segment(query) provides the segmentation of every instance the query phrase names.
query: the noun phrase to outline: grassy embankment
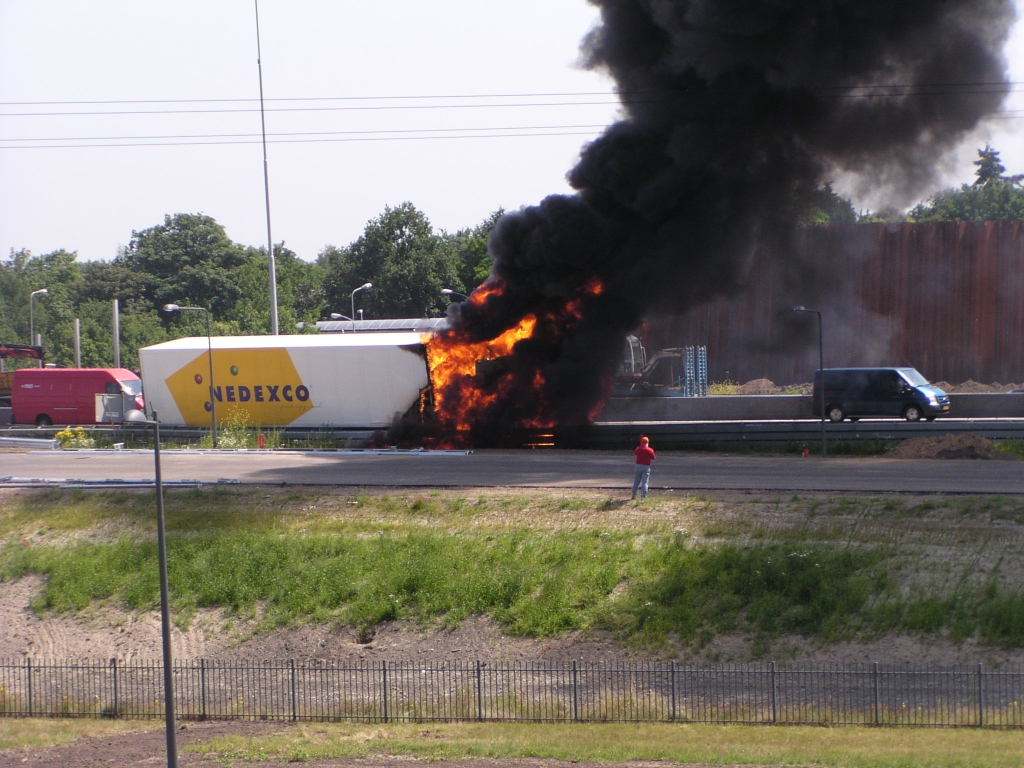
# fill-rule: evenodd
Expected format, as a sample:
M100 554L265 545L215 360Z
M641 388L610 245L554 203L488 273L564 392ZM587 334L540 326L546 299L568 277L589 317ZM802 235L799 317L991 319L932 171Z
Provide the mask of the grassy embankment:
M242 488L168 494L169 560L176 615L185 623L198 607L220 607L243 616L261 615L262 628L309 622L347 622L369 633L377 623L394 619L455 624L470 613L492 616L512 633L542 637L576 629L611 629L630 641L656 647L670 639L700 645L721 632L742 632L755 638L755 653L762 652L780 632L795 633L826 641L898 631L940 632L1006 646L1024 646L1024 579L1018 554L1024 544L1024 499L902 496L870 497L807 495L658 496L639 506L587 491L368 493L275 492ZM155 608L158 594L152 494L127 492L38 491L0 496L0 579L39 573L49 578L34 607L40 611L77 611L97 601L113 600L138 611Z

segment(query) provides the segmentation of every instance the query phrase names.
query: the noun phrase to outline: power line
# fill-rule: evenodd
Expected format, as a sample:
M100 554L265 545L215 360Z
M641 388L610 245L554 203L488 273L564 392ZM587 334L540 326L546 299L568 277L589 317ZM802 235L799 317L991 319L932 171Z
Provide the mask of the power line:
M643 95L644 91L612 91L504 93L473 94L342 96L301 97L279 97L265 99L267 103L306 101L310 102L331 101L435 100L475 99L498 98L556 98L610 96L616 97ZM0 106L47 106L70 105L229 103L258 103L258 98L237 98L155 99L81 100L28 101L0 102ZM882 92L907 88L919 89L956 87L961 88L983 88L987 87L1010 88L1024 85L1024 81L982 81L976 82L903 83L856 86L806 86L805 90L842 92L859 89L870 89ZM751 89L733 89L734 90L755 90Z
M669 104L683 96L707 92L697 89L662 95L620 93L615 101L546 101L456 104L374 104L370 105L282 107L265 110L276 113L303 112L343 112L456 109L484 109L536 107L591 106L625 106L649 104ZM1022 83L985 83L969 84L922 85L853 86L841 92L837 89L804 89L836 92L825 96L834 99L893 99L935 97L998 95L1019 92L1016 87ZM0 117L42 117L225 114L245 114L259 111L258 107L216 109L151 109L83 111L0 112ZM41 102L7 103L6 106L29 105L127 104L140 103L168 104L175 103L253 103L248 99L240 100L193 100L138 102L125 101L105 102ZM462 98L518 98L516 95L496 96L437 97L339 97L308 99L282 99L273 101L316 101L352 99L365 101L405 99L440 100ZM761 89L728 89L737 93L758 93ZM580 97L615 94L579 94ZM547 98L542 93L536 98Z
M462 139L546 137L551 136L596 136L596 131L558 131L553 132L519 133L492 133L449 135L388 136L345 137L310 139L282 139L267 142L275 144L298 144L352 142L361 142ZM152 147L169 146L211 146L260 144L260 139L247 140L179 142L142 142L102 144L61 144L0 146L0 151L19 149L96 148Z
M600 129L607 126L603 124L480 127L450 128L394 129L351 131L321 131L268 133L267 136L284 137L397 134L485 131L530 131L576 129ZM253 133L214 133L210 134L179 134L120 136L89 136L34 138L30 137L18 138L0 138L0 142L95 141L122 141L135 140L168 139L250 138L262 135Z

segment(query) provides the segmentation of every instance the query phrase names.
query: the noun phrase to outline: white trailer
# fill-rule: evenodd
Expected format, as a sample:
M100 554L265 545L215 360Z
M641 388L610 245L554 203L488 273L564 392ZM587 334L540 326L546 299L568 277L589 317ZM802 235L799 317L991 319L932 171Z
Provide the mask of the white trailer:
M365 428L385 428L418 401L421 391L430 384L422 335L414 332L398 333L212 337L213 389L218 423L238 419L252 426ZM174 340L140 349L139 356L146 403L165 424L203 427L210 425L211 391L207 337L193 337Z

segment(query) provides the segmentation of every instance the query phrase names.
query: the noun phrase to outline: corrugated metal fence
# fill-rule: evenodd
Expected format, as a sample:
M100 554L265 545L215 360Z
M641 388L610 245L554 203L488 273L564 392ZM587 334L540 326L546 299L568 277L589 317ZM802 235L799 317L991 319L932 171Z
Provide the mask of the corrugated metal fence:
M924 667L880 664L810 667L774 664L615 666L574 662L567 664L497 664L480 662L422 665L409 663L335 664L327 662L196 660L174 663L175 699L181 719L346 720L377 722L424 721L677 721L681 722L1024 727L1024 668L984 669L980 666ZM0 661L0 716L162 717L162 667L160 661L42 661L28 659Z
M791 312L792 305L801 305L822 310L826 367L913 365L932 381L1024 383L1024 221L832 225L799 229L784 244L766 245L754 255L737 293L677 316L653 321L642 332L648 350L697 344L707 345L710 380L743 382L765 376L780 384L810 381L819 362L816 318Z

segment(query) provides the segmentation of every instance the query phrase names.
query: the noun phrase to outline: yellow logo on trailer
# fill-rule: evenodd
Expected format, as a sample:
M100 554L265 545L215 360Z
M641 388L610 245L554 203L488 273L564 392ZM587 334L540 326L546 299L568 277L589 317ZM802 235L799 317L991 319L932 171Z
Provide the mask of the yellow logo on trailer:
M216 402L218 424L236 413L244 413L250 425L287 426L314 407L312 393L302 381L286 348L242 350L213 350L214 383L213 394ZM211 397L208 354L203 352L165 380L186 425L202 426L210 424Z

